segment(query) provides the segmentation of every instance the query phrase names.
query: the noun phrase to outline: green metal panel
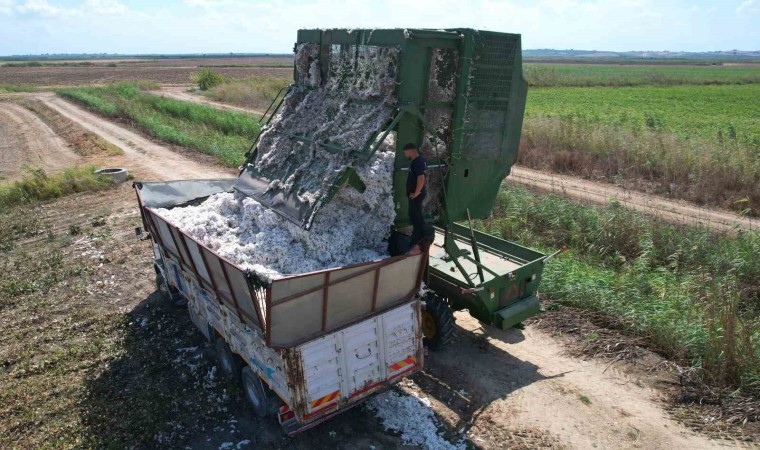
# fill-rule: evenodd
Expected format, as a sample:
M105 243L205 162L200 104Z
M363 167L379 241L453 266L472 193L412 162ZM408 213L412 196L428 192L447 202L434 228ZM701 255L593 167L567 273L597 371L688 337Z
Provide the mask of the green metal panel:
M494 315L495 320L493 324L505 330L508 329L527 319L540 313L540 303L538 297L534 296L531 296L518 301L498 311Z
M438 155L431 150L426 155L433 166L443 161L445 168L431 170L428 180L440 184L444 176L445 206L441 189L430 193L439 196L428 201L444 208L430 208L433 220L441 224L465 220L468 208L473 219L489 216L502 181L508 174L517 154L527 89L522 73L520 35L465 29L432 30L418 29L330 29L326 30L299 30L297 44L312 43L321 45L321 68L326 79L330 53L342 46L362 45L400 48L398 85L396 95L397 107L410 107L426 118L438 111L450 115L449 123L436 129L444 131ZM401 150L408 141L421 145L425 138L439 133L426 132L422 119L414 113L404 113L395 126L397 137L397 154L395 162L394 186L397 215L396 224L400 227L408 224L407 210L408 200L405 195L406 161ZM431 55L442 49L448 50L447 57L456 58L455 71L447 74L456 85L456 96L451 99L430 99L428 89L431 83Z

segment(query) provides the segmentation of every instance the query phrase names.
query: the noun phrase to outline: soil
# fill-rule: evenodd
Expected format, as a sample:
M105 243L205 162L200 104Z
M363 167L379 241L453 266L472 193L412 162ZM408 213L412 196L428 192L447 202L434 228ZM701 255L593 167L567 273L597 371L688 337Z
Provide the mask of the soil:
M202 63L175 60L177 65L166 64L140 64L136 63L120 65L116 67L88 66L4 67L0 66L0 85L18 85L43 87L56 86L70 86L90 84L101 84L124 81L130 81L153 80L163 84L187 84L191 82L191 76L198 71ZM292 75L292 67L231 67L217 66L213 70L229 78L244 78L257 76L270 77L287 77Z
M81 315L82 308L107 314L125 310L130 318L130 336L125 340L131 347L118 358L94 362L82 382L85 390L74 407L80 410L84 434L94 441L113 439L122 416L135 414L118 405L143 395L146 414L164 398L172 398L173 424L181 424L177 442L169 440L168 447L179 443L195 448L213 448L247 441L248 448L399 448L402 440L384 429L371 412L359 406L312 430L292 438L284 437L274 419L258 421L244 404L239 388L216 385L206 387L214 366L212 350L205 346L181 307L156 306L149 244L132 238L132 229L140 223L132 189L125 184L111 192L76 195L45 205L41 213L50 225L46 232L18 243L19 247L41 245L75 225L84 228L95 227L93 217L113 231L100 233L99 258L84 280L60 285L60 290L80 288L83 281L86 293L69 296ZM626 370L626 362L612 365L604 361L568 354L564 340L530 323L525 330L502 331L479 323L465 312L455 314L460 336L450 348L426 355L425 371L403 382L397 389L427 397L450 442L458 442L463 435L473 448L635 448L670 449L717 448L735 446L736 442L718 441L692 431L672 419L666 411L658 379L645 371ZM134 171L137 178L148 179L210 178L233 175L225 170L156 143L116 123L110 122L50 94L34 94L34 97L67 118L123 149L125 154L101 157ZM226 397L213 415L198 399L208 394ZM84 255L87 238L71 237L71 259ZM172 371L144 368L144 358L155 357ZM14 428L20 442L36 428L33 422ZM197 357L203 372L187 371L184 362ZM133 436L158 446L164 436ZM36 115L28 115L27 121L34 124ZM180 358L176 352L190 347ZM184 383L171 382L181 375ZM186 419L184 408L192 412Z
M28 173L22 168L25 166L41 168L48 172L56 172L76 165L82 160L54 131L32 112L14 103L0 101L0 180L9 181L21 178Z
M676 201L653 195L621 188L614 185L584 180L579 178L539 171L518 166L513 166L511 175L506 179L507 183L514 184L553 193L574 199L597 204L607 204L614 199L627 207L643 213L660 217L672 223L694 225L702 225L716 230L729 231L738 228L760 230L760 223L755 219L740 216L727 211L705 208L683 201Z

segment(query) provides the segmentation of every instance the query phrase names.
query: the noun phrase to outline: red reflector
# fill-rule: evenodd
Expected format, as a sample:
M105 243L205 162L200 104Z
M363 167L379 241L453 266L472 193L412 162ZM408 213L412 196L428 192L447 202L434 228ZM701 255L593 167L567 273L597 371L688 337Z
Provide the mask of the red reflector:
M294 418L296 414L292 411L288 411L278 417L281 423L286 422Z

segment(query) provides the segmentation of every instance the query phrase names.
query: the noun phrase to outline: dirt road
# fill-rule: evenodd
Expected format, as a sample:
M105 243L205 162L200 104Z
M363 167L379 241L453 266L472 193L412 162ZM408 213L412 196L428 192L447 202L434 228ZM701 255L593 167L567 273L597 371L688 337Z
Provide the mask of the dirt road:
M78 164L81 158L72 151L61 138L34 114L28 110L14 103L6 102L0 102L0 180L13 180L22 177L25 173L22 167L26 166L41 168L49 172L54 172Z
M513 329L506 332L489 326L485 327L466 313L456 313L457 326L461 327L459 340L445 351L430 354L426 361L428 369L469 401L472 413L464 416L453 411L440 399L434 403L434 408L457 428L472 423L470 437L473 443L487 443L486 447L498 447L498 435L517 430L536 430L555 438L562 447L579 449L592 448L700 449L721 448L722 444L691 432L669 418L658 401L658 392L649 386L649 380L637 378L597 360L586 361L564 355L560 341L529 325L524 331Z
M78 123L83 127L124 150L124 155L113 158L113 163L117 163L146 180L188 179L207 178L222 178L236 175L234 170L202 163L203 158L198 156L190 157L181 154L166 146L157 143L119 124L110 121L87 111L79 106L64 100L51 93L40 93L32 95L62 115Z
M629 208L637 210L643 213L657 216L674 223L684 223L694 225L702 224L717 230L727 231L737 227L745 229L760 229L760 222L726 211L704 208L686 202L673 200L640 192L622 189L612 185L585 180L579 178L538 171L518 166L514 166L507 182L558 194L574 199L600 204L607 204L613 197ZM175 86L165 86L154 94L186 101L205 104L220 108L262 115L261 111L224 104L210 100L203 96L186 92L185 87Z
M151 92L152 94L183 101L203 104L226 110L248 113L259 116L263 115L264 111L240 107L219 102L210 99L202 95L187 92L187 86L162 86L160 90Z
M662 197L624 189L608 184L584 180L579 178L543 172L522 167L514 166L511 174L507 179L508 183L520 185L558 194L570 198L598 204L607 204L611 199L615 199L627 207L644 213L661 217L666 220L675 223L683 223L691 225L704 225L717 230L729 230L737 228L760 230L758 221L726 211L704 208L682 201L670 200Z

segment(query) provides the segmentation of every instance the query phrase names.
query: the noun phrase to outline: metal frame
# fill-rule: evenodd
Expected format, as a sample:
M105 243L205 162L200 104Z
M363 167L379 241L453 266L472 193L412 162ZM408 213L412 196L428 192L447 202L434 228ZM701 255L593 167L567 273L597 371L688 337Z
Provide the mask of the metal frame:
M271 288L267 290L266 309L268 315L266 340L268 345L274 348L292 348L309 341L322 334L328 332L332 333L348 327L407 302L417 294L427 261L428 253L421 254L415 285L411 291L399 299L387 304L382 311L377 311L376 304L379 276L382 268L409 257L405 256L392 257L384 260L356 264L335 269L329 269L286 277L276 280L280 282L317 275L323 273L325 277L323 284L292 294L280 299L273 301L271 297ZM322 325L321 330L286 346L271 345L271 332L269 325L271 321L271 312L273 308L321 290L323 291L322 306ZM369 273L375 271L372 304L370 313L364 314L345 324L328 329L326 325L326 316L329 304L328 292L330 287ZM331 274L337 270L356 268L371 265L371 267L337 279L331 279Z

